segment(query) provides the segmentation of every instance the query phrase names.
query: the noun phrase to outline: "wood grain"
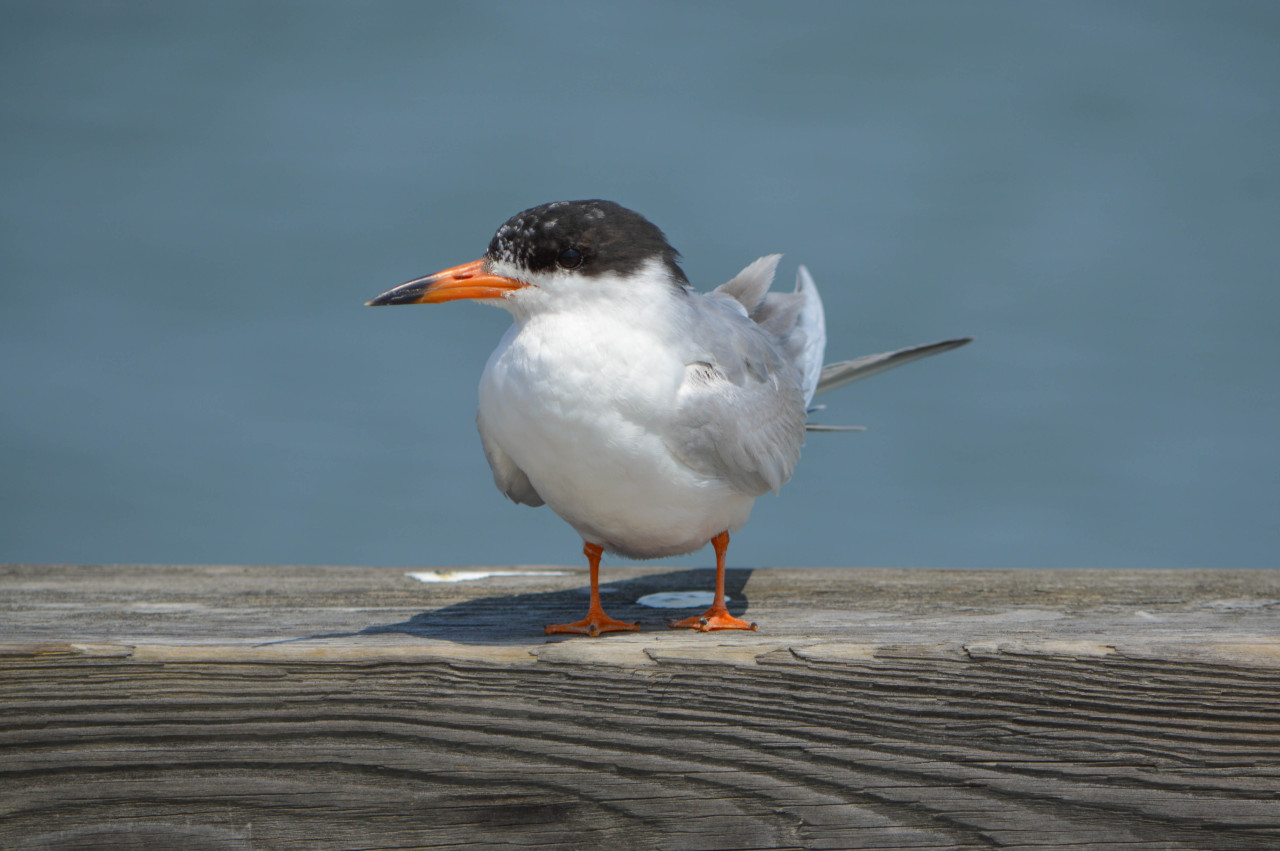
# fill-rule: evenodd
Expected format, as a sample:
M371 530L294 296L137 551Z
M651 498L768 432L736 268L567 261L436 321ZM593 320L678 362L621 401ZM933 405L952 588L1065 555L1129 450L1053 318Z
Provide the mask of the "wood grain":
M708 587L709 571L614 567L606 605L614 615L647 621L640 634L548 640L537 628L585 608L583 571L424 585L388 568L8 566L0 569L0 847L28 849L791 848L994 849L1272 849L1280 847L1280 571L912 571L772 569L730 572L734 611L762 623L758 634L702 634L664 630L661 613L633 603L647 592Z

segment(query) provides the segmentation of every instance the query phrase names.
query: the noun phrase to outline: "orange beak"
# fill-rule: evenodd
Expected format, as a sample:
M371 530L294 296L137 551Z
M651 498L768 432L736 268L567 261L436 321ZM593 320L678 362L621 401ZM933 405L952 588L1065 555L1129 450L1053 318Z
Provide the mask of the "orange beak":
M434 303L465 299L495 299L504 298L510 293L528 285L516 280L489 274L483 268L483 260L476 260L407 282L377 296L365 304L369 306Z

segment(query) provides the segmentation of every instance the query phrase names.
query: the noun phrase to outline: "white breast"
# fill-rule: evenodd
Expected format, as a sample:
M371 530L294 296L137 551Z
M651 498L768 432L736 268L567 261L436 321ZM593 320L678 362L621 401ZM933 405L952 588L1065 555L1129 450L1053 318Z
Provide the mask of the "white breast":
M518 320L489 359L480 383L479 406L487 433L527 475L540 496L586 540L630 557L643 558L680 554L699 549L718 533L739 528L747 519L754 499L711 477L696 473L671 455L663 441L686 369L682 341L670 338L661 316L644 316L586 305L580 310L539 313Z

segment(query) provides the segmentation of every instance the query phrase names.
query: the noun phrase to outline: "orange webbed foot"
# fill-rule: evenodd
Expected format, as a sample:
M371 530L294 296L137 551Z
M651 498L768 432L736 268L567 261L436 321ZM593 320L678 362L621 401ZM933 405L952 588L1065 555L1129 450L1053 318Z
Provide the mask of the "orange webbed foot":
M547 625L544 629L546 634L583 634L595 637L606 632L639 631L639 624L624 622L614 619L601 612L597 614L589 614L587 618L574 623L568 624Z
M670 628L690 628L705 632L717 630L757 630L757 624L732 616L725 607L712 606L704 614L680 620L669 621Z

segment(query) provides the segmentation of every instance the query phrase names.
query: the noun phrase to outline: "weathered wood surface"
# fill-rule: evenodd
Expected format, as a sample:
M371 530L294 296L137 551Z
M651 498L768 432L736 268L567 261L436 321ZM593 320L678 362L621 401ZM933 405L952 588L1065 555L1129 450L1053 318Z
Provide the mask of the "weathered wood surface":
M775 569L730 572L731 610L762 624L755 634L673 632L661 626L668 613L634 604L647 592L710 588L709 570L608 568L609 613L647 622L641 634L547 639L540 625L579 617L586 601L584 570L427 585L381 568L0 566L0 849L811 848L978 849L1280 849L1280 571L978 571Z

